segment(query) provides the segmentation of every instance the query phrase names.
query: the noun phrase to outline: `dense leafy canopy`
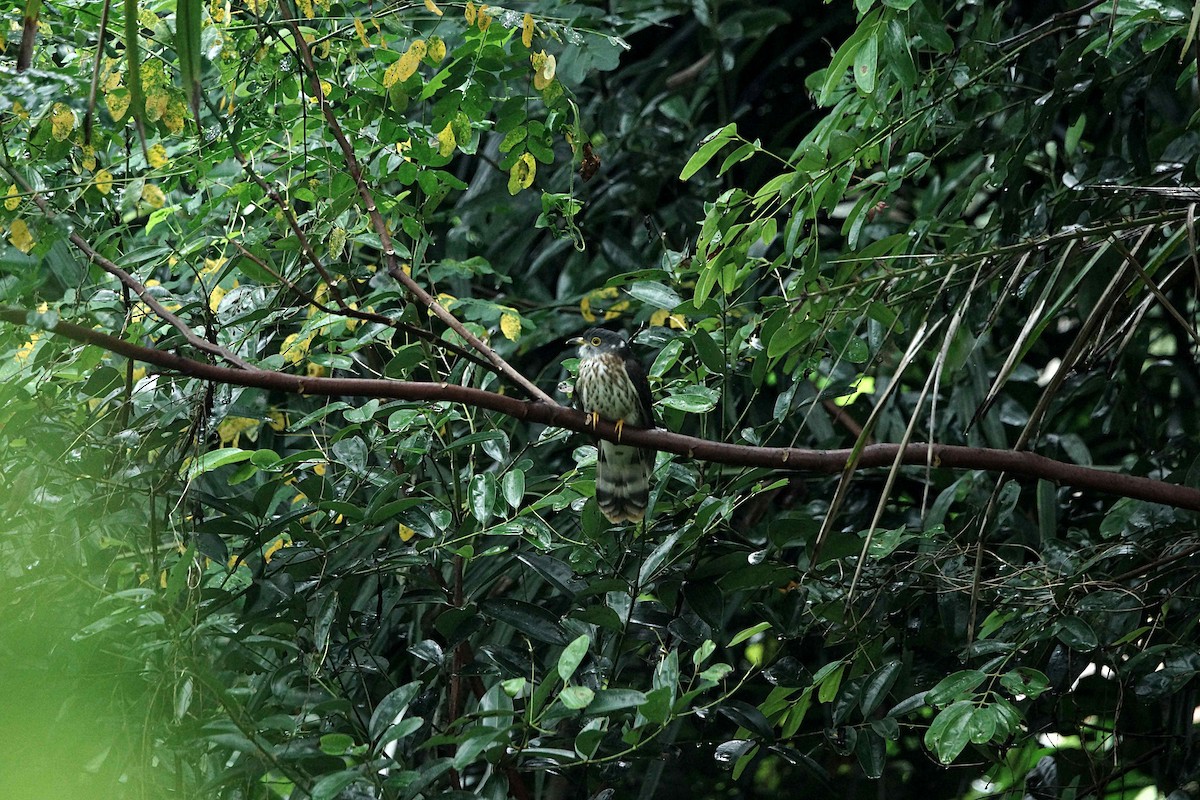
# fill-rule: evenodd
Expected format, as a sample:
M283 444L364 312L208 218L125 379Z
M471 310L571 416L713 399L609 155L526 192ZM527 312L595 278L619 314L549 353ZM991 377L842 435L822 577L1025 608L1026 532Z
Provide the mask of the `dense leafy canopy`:
M984 468L986 449L1027 451L1100 470L1198 489L1197 250L1197 18L1185 3L859 0L852 4L647 3L486 5L164 0L30 2L0 19L0 589L0 679L13 699L0 710L0 789L8 796L297 798L463 796L768 796L800 787L834 796L1017 796L1037 782L1066 798L1181 792L1200 778L1193 739L1199 657L1195 511ZM590 440L436 394L440 385L474 387L543 403L566 402L575 363L562 341L593 323L636 333L663 428L738 445L852 449L841 475L817 475L659 455L646 525L609 526L596 508ZM855 458L870 443L926 441L977 448L976 470L925 464L856 470ZM421 382L433 392L397 400L348 384L245 383L261 373ZM225 368L228 379L199 379L176 358Z

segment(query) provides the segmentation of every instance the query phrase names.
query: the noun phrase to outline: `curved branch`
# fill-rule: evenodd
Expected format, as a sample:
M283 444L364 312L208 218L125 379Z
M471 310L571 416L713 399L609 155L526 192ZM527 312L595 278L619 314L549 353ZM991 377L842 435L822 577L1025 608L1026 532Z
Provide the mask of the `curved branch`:
M658 429L625 429L619 437L613 424L601 420L593 429L584 413L559 404L523 400L479 389L441 383L352 378L314 378L267 370L248 371L222 367L139 345L79 325L59 320L51 332L187 376L229 384L305 395L375 397L410 401L453 402L493 411L524 421L544 424L704 461L787 471L842 472L853 454L852 449L818 450L790 447L762 447L716 442ZM1200 489L1066 463L1028 452L925 443L867 445L857 454L857 468L890 466L895 461L907 465L999 471L1200 512ZM26 310L0 308L0 320L27 327Z

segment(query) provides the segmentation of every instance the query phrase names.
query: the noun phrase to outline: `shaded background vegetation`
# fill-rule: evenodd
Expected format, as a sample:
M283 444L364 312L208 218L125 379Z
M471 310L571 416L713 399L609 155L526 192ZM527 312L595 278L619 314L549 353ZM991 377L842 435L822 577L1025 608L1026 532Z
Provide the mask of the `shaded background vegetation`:
M261 4L203 5L200 129L178 81L180 3L140 3L137 61L147 109L138 135L122 7L100 42L101 2L44 5L30 70L16 71L21 13L7 12L0 95L1 186L0 303L30 313L25 325L0 325L0 559L3 565L0 672L14 699L0 711L5 796L187 797L648 796L1022 796L1033 765L1052 755L1055 797L1194 796L1197 649L1194 513L995 473L907 467L830 477L725 467L660 455L648 525L612 529L597 512L588 441L458 405L282 395L161 374L51 333L57 317L206 359L66 237L75 232L211 341L262 367L318 375L435 380L520 392L446 346L463 344L397 283L304 75L283 8ZM562 342L595 321L626 330L648 366L664 427L731 442L831 448L910 439L1028 451L1196 487L1196 62L1186 3L861 3L535 5L512 12L454 6L299 5L321 79L413 277L542 389L564 399L573 363ZM447 47L389 86L386 72L418 38L431 48L437 36ZM554 54L555 80L535 88L530 56ZM83 126L99 46L98 102L89 136ZM389 319L359 320L338 312L336 297ZM537 163L530 185L511 184L521 154ZM590 181L579 176L586 141L601 161ZM286 215L291 213L328 275L320 274Z

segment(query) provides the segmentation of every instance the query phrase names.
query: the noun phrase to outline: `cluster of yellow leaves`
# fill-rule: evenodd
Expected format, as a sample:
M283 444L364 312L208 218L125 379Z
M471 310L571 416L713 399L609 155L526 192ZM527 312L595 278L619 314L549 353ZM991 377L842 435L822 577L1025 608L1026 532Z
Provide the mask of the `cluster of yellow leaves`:
M148 305L142 302L138 302L132 310L131 316L132 322L141 322L150 318L153 313ZM162 301L163 307L172 312L177 311L182 307L180 303L173 301ZM148 289L156 288L161 286L161 282L156 279L151 279L146 281L144 285Z
M616 319L631 307L628 299L610 303L620 297L617 287L605 287L588 292L581 300L580 307L581 314L585 321L593 323L601 318L605 321Z

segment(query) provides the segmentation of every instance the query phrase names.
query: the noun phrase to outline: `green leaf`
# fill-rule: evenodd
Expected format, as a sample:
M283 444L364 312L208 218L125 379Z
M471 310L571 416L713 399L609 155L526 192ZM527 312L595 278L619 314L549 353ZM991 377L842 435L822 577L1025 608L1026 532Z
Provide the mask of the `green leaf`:
M955 672L945 677L926 694L925 701L929 706L940 706L964 698L974 696L974 690L980 686L987 677L984 672L974 669L968 669Z
M869 96L874 93L877 76L878 63L878 40L877 31L873 31L856 50L854 60L854 77L859 90Z
M627 708L639 707L646 702L646 694L640 691L631 689L603 689L596 692L594 699L588 706L586 710L589 715L603 715Z
M861 693L860 706L864 717L870 718L875 710L880 706L900 674L902 666L900 660L892 660L883 665L870 676L864 685Z
M523 470L515 468L504 474L501 483L501 490L506 502L514 509L520 508L525 494L525 474Z
M926 746L934 752L940 762L945 765L952 763L971 739L972 718L976 708L971 701L960 700L942 710L934 719L924 738Z
M563 689L559 694L559 698L563 705L572 710L580 710L588 707L594 698L594 693L592 689L584 686L570 686Z
M363 777L360 771L353 769L349 769L324 775L313 784L310 795L313 800L332 800L340 795L343 790Z
M253 456L255 451L245 450L238 448L229 447L206 452L195 459L186 467L185 475L187 480L192 480L205 473L210 472L226 465L247 460Z
M683 411L689 413L705 413L714 409L720 396L717 390L703 386L689 386L675 391L669 396L661 400L660 404L666 407Z
M568 639L560 624L557 616L541 606L522 601L505 598L486 599L478 605L482 613L509 625L533 639L555 645L565 645Z
M385 731L389 729L421 691L423 684L417 680L399 687L392 691L380 701L373 712L368 726L368 730L372 740L378 739Z
M481 525L487 525L492 516L497 492L495 476L491 473L484 473L473 476L469 484L468 491L472 515L478 520Z
M744 629L735 634L728 643L727 647L733 647L745 641L758 634L771 628L770 622L761 622Z
M561 680L565 683L569 682L575 671L586 656L590 645L590 638L585 634L578 637L565 647L558 660L558 673Z
M730 123L724 127L710 135L704 140L696 153L688 160L680 174L680 180L686 181L700 169L726 144L735 137L737 128L736 123Z
M1056 634L1059 640L1074 650L1088 652L1096 649L1099 644L1098 637L1092 627L1083 619L1079 617L1062 617L1056 625Z

